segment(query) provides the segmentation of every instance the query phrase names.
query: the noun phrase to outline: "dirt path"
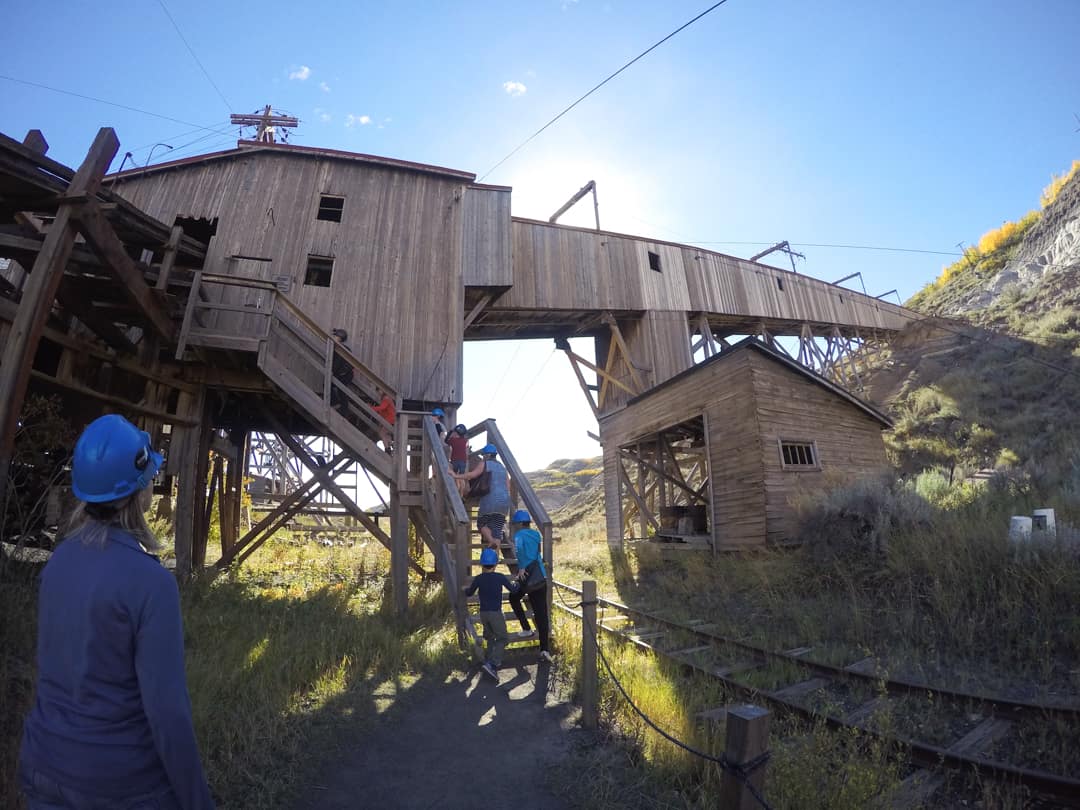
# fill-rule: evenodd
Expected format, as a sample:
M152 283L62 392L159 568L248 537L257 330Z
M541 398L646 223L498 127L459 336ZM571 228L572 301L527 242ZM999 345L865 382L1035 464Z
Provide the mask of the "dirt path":
M356 810L360 808L437 808L441 810L510 806L560 810L570 806L552 792L546 775L550 768L570 765L571 730L577 719L576 706L560 701L548 681L550 668L533 664L531 655L526 659L510 657L501 671L499 684L476 672L455 674L445 684L423 686L423 693L411 696L399 716L379 723L335 763L328 765L318 784L311 787L295 809Z

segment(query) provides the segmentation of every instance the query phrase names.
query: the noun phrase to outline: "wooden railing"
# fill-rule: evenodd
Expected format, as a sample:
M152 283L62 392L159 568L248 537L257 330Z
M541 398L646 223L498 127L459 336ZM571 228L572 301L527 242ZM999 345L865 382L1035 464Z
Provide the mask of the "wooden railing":
M477 631L468 619L466 599L461 589L469 575L470 539L470 521L467 509L461 499L451 473L443 442L435 427L434 418L429 414L420 415L423 432L423 469L431 473L423 490L424 508L428 518L434 552L443 570L443 581L456 616L459 638L470 643L476 648L482 647Z
M401 398L393 388L332 337L268 280L195 272L175 357L181 360L188 345L257 353L259 367L279 387L283 389L305 412L363 458L386 483L394 479L395 473L390 455L375 446L380 439L389 444L395 428L373 408L387 395L398 409ZM351 381L335 374L335 367L345 364L352 368Z

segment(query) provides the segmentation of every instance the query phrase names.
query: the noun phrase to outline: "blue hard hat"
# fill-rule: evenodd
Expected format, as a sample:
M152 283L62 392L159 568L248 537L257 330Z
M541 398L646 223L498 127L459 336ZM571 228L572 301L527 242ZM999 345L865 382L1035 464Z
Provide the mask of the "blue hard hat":
M493 566L498 564L498 556L496 551L491 548L486 548L481 552L480 559L480 564L483 566Z
M511 518L511 523L531 523L531 517L528 511L523 509L519 509L514 512Z
M72 461L72 490L74 495L82 501L93 503L103 503L121 499L147 487L152 481L163 463L163 456L151 448L149 434L140 430L122 416L114 414L100 417L86 427L76 444Z
M492 444L486 444L481 450L481 455L497 455L498 451L496 447Z
M445 415L444 411L440 408L436 408L431 411L433 416L439 417L443 417Z

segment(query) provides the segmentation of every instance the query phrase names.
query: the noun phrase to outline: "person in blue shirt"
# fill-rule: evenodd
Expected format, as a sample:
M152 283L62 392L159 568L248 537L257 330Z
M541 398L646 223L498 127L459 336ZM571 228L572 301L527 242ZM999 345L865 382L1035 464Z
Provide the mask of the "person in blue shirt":
M531 527L531 517L528 511L519 508L511 517L511 527L513 534L517 564L519 568L518 577L522 584L521 592L511 598L511 602L520 601L526 594L533 612L539 636L541 661L551 663L554 659L550 649L550 624L548 606L548 596L547 574L542 555L542 539L540 533ZM528 579L528 566L535 561L543 578L543 583L526 591L524 584Z
M498 563L498 554L494 549L486 548L481 552L480 561L483 572L474 578L471 584L463 588L464 593L471 596L479 590L479 613L483 626L486 645L486 654L482 668L485 673L497 681L503 653L509 637L502 608L502 589L505 588L513 596L520 589L506 575L494 572L494 568Z
M24 723L18 777L30 810L129 808L168 810L212 810L214 805L198 753L184 671L184 651L178 587L174 578L150 552L161 547L144 520L155 477L164 459L150 447L150 436L116 414L92 421L76 444L72 462L72 491L79 501L60 544L41 573L37 647L38 677L34 704Z

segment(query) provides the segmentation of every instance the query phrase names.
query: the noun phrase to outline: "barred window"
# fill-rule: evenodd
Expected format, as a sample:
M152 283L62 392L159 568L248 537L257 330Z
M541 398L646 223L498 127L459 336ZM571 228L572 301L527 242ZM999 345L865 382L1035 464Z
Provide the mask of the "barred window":
M818 460L815 446L813 442L801 442L780 440L780 447L781 459L784 467L803 467L814 468L818 467Z

